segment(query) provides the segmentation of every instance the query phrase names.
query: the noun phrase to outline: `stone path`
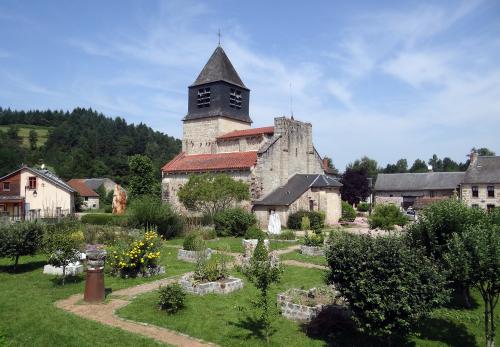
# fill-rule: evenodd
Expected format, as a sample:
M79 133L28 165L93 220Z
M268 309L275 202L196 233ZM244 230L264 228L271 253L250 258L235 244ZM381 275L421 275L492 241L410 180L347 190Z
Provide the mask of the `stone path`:
M84 318L88 319L113 327L154 339L160 342L176 346L189 347L216 346L215 344L203 341L165 328L138 322L122 319L115 314L117 310L127 305L138 295L158 289L161 286L175 282L180 276L175 276L115 291L110 295L110 299L107 303L95 304L82 303L83 298L83 294L76 294L66 299L55 302L55 306ZM287 265L298 266L307 268L326 269L324 266L292 260L286 260L282 262ZM299 244L276 251L279 255L292 252L300 248ZM241 253L227 253L238 259Z

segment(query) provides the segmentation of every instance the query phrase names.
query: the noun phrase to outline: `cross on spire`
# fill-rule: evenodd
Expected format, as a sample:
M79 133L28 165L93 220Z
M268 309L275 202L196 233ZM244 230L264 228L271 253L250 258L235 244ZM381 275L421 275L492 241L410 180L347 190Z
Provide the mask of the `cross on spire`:
M218 34L218 46L221 46L221 32L219 27L218 31L217 36Z

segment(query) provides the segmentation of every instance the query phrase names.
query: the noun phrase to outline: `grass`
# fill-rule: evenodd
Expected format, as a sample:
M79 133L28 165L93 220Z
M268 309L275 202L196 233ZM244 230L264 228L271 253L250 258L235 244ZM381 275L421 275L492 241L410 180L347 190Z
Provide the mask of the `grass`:
M215 250L222 249L224 244L229 245L231 252L243 253L244 251L242 243L243 238L233 237L221 237L214 240L207 240L207 246ZM285 249L297 243L291 242L284 242L280 241L270 240L270 245L272 250ZM180 246L182 247L183 242L183 238L176 238L167 241L167 244L171 245Z
M35 130L38 136L37 143L37 147L44 145L47 140L49 131L52 127L38 126L34 125L18 124L12 125L1 125L0 130L5 132L10 128L8 127L14 126L19 129L18 135L22 138L22 143L24 147L29 148L29 134L30 130Z
M323 256L309 256L301 254L300 251L297 250L292 252L284 254L280 256L280 259L285 260L295 260L303 262L310 263L318 265L327 266L327 262L325 257Z
M77 293L83 293L84 287L84 277L80 276L69 279L65 286L59 285L55 277L42 274L43 267L46 263L46 258L40 254L34 257L21 257L19 271L13 274L10 259L0 258L0 347L4 339L8 346L127 346L135 347L140 346L156 346L163 345L151 339L144 338L140 336L84 319L56 308L54 302ZM160 263L166 267L166 273L163 277L180 274L192 270L194 265L176 260L176 252L171 249L163 248ZM116 290L155 280L162 277L125 279L105 276L105 287Z

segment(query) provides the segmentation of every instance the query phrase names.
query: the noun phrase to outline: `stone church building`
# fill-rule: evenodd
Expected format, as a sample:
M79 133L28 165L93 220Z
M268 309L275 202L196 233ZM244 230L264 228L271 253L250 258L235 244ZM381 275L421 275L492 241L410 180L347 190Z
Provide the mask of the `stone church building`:
M162 167L162 198L182 210L182 206L178 201L177 192L182 185L186 183L190 175L204 172L225 173L236 179L243 180L250 185L252 201L243 205L256 214L262 227L267 226L270 211L274 210L279 214L282 224L286 225L289 213L302 209L326 212L326 224L337 224L341 214L341 205L339 188L341 184L331 177L325 174L325 167L322 159L314 147L312 139L312 124L284 117L275 118L272 126L253 128L249 112L250 90L242 81L222 48L218 46L193 84L189 86L188 101L188 112L183 120L182 152Z

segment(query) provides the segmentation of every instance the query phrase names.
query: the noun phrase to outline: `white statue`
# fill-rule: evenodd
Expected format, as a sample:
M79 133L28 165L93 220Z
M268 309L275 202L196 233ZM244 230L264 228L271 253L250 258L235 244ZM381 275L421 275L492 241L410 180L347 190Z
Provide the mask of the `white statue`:
M279 235L281 232L281 222L278 214L273 210L271 210L269 218L268 229L269 234Z

